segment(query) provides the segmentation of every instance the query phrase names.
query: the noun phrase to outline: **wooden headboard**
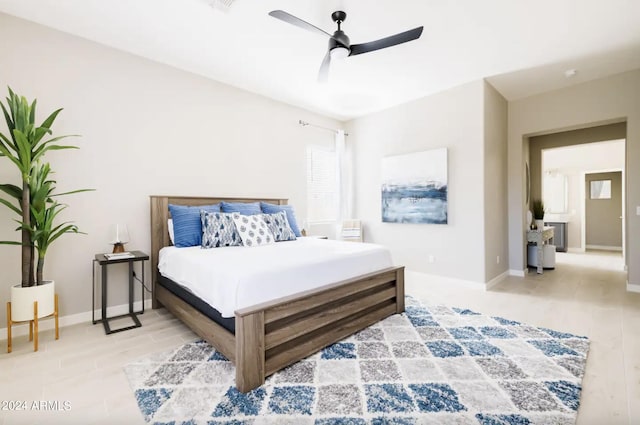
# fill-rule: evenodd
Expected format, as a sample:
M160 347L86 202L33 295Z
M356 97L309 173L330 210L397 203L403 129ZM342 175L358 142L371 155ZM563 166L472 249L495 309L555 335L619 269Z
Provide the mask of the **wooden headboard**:
M158 259L160 248L172 245L169 239L168 226L168 220L170 216L168 205L171 204L175 205L196 206L216 204L222 201L231 202L241 202L246 203L259 201L281 205L287 205L288 199L248 198L214 197L196 197L174 196L150 196L151 240L151 265L152 287L152 298L153 308L160 307L155 295L156 284L159 276L158 267Z

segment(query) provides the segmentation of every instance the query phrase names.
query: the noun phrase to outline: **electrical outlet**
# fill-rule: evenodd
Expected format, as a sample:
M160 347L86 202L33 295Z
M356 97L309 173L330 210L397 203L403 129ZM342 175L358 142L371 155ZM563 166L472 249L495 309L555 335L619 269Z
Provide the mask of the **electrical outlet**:
M434 263L435 261L435 257L433 255L429 255L428 258L429 263Z
M637 206L636 209L636 213L639 217L640 215L640 206Z
M496 264L500 264L500 256L497 256L496 259Z

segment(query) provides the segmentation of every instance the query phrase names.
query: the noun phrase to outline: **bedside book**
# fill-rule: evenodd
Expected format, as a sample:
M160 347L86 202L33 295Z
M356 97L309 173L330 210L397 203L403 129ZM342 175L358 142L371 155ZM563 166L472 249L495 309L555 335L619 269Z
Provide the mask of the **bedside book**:
M105 253L104 256L107 260L113 260L122 259L133 258L136 256L135 255L129 252L123 252L119 253Z

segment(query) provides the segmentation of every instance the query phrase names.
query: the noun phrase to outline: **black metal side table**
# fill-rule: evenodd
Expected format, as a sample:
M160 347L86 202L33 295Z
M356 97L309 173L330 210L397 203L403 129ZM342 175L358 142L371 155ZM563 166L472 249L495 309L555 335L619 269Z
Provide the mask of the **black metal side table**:
M144 296L145 282L144 261L150 260L148 254L140 251L130 251L131 257L125 258L117 258L109 259L103 254L96 254L92 264L93 268L92 293L92 324L102 322L106 335L110 334L136 328L142 326L137 316L144 313ZM107 266L120 263L128 263L129 291L128 313L111 317L107 317ZM134 269L134 263L140 261L141 267L141 292L142 309L138 311L134 311L133 307L134 291L134 280L135 276ZM101 318L96 320L94 311L95 301L95 294L96 262L101 266ZM109 320L125 317L129 316L133 320L134 325L112 330L109 324Z

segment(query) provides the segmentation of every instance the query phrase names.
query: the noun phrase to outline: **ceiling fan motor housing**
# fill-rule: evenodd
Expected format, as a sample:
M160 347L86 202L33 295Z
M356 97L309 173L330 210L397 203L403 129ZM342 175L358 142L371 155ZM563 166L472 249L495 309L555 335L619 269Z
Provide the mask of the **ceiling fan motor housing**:
M329 38L328 44L329 50L331 50L337 47L343 47L349 50L350 48L350 39L342 30L338 30L334 32L333 37Z

